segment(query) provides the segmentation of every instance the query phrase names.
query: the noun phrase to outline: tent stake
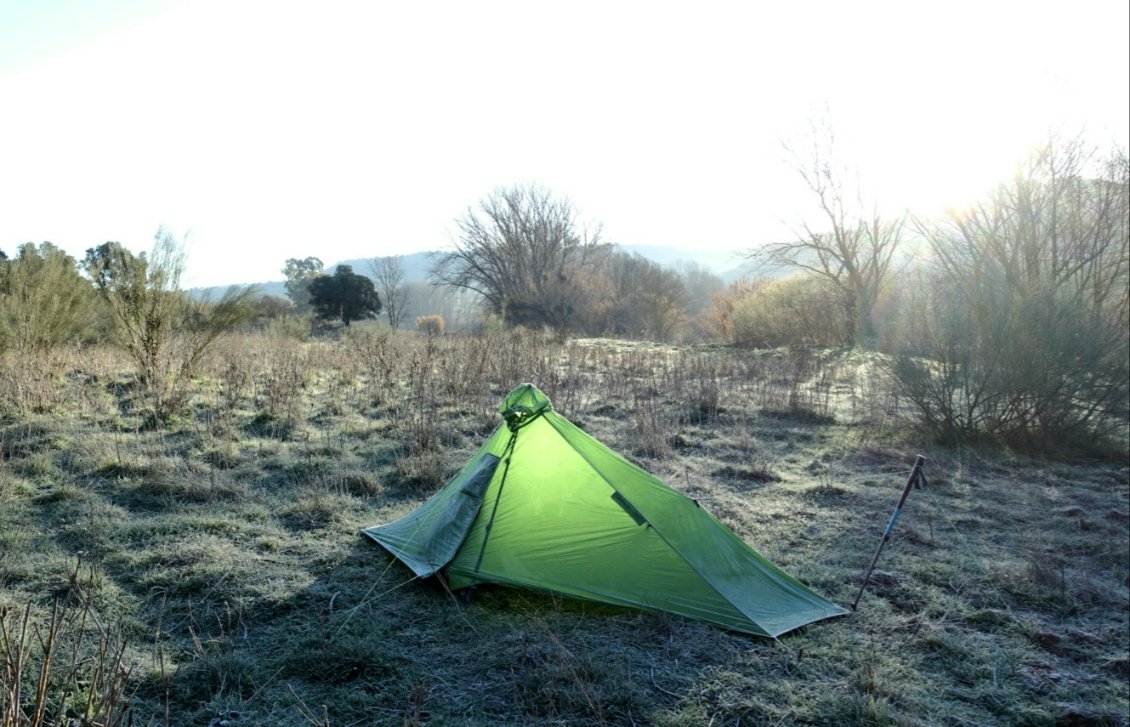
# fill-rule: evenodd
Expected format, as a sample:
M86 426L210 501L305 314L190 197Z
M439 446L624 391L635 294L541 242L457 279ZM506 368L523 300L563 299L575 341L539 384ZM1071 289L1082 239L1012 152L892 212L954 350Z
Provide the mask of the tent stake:
M892 531L911 490L919 481L926 458L919 453L903 491L868 568L857 596L851 605L851 609L855 611L875 568L877 562L883 549L891 537Z

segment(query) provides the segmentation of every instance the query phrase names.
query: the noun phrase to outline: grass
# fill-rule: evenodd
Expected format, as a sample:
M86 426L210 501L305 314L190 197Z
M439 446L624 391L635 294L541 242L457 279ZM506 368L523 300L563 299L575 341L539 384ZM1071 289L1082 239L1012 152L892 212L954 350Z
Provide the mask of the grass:
M525 330L483 337L420 337L369 329L335 343L302 343L262 334L227 338L205 368L181 417L156 428L145 422L124 360L109 350L55 352L42 362L0 361L0 609L24 656L0 689L0 715L16 714L11 686L18 672L23 713L0 726L28 725L40 692L49 717L84 717L71 696L76 690L139 725L254 725L465 724L654 725L933 724L1121 725L1129 723L1130 489L1125 461L1047 461L1006 452L940 449L914 439L895 402L860 354L755 352L554 338ZM358 532L410 512L456 470L497 424L497 402L515 383L537 382L566 417L701 503L760 552L835 601L850 603L917 451L928 455L929 488L913 492L858 613L804 628L775 641L753 638L663 614L645 614L530 591L481 587L470 601L418 579ZM52 622L60 636L43 689L37 687Z

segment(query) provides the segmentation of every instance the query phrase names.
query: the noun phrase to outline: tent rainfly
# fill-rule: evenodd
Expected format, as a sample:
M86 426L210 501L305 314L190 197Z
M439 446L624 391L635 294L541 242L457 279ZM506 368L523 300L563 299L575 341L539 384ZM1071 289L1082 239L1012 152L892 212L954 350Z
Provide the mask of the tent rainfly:
M394 522L363 530L422 578L444 569L453 590L484 582L531 588L632 608L675 613L741 632L774 638L808 623L847 613L765 559L690 498L674 490L592 438L553 410L550 400L531 383L516 387L499 407L505 420L456 475L414 512Z

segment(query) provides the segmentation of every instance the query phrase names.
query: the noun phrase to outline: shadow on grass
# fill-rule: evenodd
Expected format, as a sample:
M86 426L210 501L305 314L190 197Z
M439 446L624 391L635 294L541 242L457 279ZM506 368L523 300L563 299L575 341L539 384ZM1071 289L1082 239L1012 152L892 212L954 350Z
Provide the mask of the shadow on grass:
M177 711L184 711L188 725L233 711L254 724L304 724L302 710L328 715L332 724L375 723L499 723L638 724L662 722L662 715L674 715L704 673L723 667L736 653L771 654L779 650L773 642L735 634L663 614L648 614L521 589L480 586L471 598L449 592L438 578L421 580L369 539L361 536L305 587L274 603L261 602L233 618L213 608L211 621L229 621L228 626L197 634L198 652L169 681ZM159 697L160 683L149 683L150 695Z

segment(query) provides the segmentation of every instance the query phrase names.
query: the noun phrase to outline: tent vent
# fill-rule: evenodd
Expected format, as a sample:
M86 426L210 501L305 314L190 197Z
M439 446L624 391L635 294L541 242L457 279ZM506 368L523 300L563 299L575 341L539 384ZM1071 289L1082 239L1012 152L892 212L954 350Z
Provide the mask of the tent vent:
M646 519L617 491L612 495L612 499L623 509L627 512L638 525L643 525L647 524Z

